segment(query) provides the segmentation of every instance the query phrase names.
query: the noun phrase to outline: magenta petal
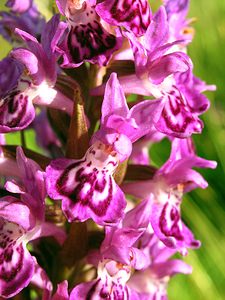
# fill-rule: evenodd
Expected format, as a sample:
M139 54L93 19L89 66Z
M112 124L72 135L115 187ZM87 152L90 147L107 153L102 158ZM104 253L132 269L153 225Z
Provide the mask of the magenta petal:
M67 0L56 0L56 3L59 10L62 15L65 15L66 6L67 4Z
M62 208L69 221L75 220L84 221L91 218L99 225L110 225L118 223L121 218L122 218L124 209L126 205L125 197L123 193L120 189L116 184L114 180L111 176L99 176L98 182L95 182L95 188L102 190L94 192L90 191L90 197L88 194L83 197L80 193L76 201L71 201L68 197L67 199L63 198ZM77 191L79 190L80 186L78 186ZM105 186L103 190L102 191L103 186ZM107 196L102 196L105 194Z
M133 247L123 246L120 245L126 245L126 239L123 240L123 238L121 235L121 240L118 239L118 244L112 245L107 249L103 250L101 246L101 248L102 258L106 259L110 259L116 262L120 262L122 264L127 266L131 266L136 269L139 270L145 268L149 265L149 260L148 256L145 255L143 251Z
M35 198L36 198L41 202L43 202L43 198L45 198L46 192L44 181L44 175L39 165L34 161L33 160L26 157L21 147L18 146L17 149L16 154L17 162L21 177L22 177L26 191Z
M76 286L71 292L70 296L70 300L82 300L86 298L87 300L88 298L91 299L96 293L100 292L98 290L98 285L100 281L100 279L99 279L85 283L82 283Z
M24 288L29 284L34 272L34 261L32 257L26 249L21 243L15 249L9 248L0 254L0 264L1 262L0 271L0 295L4 297L12 297L20 292Z
M195 149L193 141L191 138L183 139L178 139L176 138L172 140L172 148L169 160L160 168L160 173L166 173L168 174L174 170L178 168L180 169L179 172L180 172L182 168L185 169L194 167L205 168L212 168L212 169L216 168L217 164L215 161L213 161L207 160L197 156L195 152Z
M123 193L116 184L112 176L112 173L117 165L115 158L93 145L88 151L85 158L81 160L70 160L60 159L53 161L46 171L47 187L49 195L54 199L62 199L62 208L69 221L79 220L80 221L84 221L91 217L97 224L103 225L117 223L118 223L123 215L123 211L126 205L125 197ZM102 144L97 144L101 147Z
M149 100L143 101L139 103L132 107L129 113L128 118L135 120L136 126L138 128L134 128L132 132L129 136L129 137L133 143L134 142L143 136L152 132L155 131L155 123L161 115L164 104L162 100L158 100Z
M45 271L39 266L37 262L36 261L34 274L31 280L31 284L32 283L43 290L42 295L42 300L49 300L52 292L53 288L52 284Z
M168 33L169 33L168 29L167 15L164 7L162 5L160 8L154 16L152 21L146 32L145 37L145 45L148 50L151 51L155 50L157 48L167 42L169 37Z
M14 91L14 92L10 94L4 99L3 100L3 104L0 108L0 131L1 133L5 133L15 131L17 131L25 128L31 123L35 116L35 110L32 103L30 96L29 96L25 93L18 91Z
M24 188L15 182L13 181L7 181L5 185L4 186L6 190L12 193L21 194L25 193L24 192Z
M12 222L8 222L1 218L0 221L0 234L1 238L0 247L0 295L4 297L11 297L19 293L22 289L28 285L33 275L35 262L34 260L26 248L25 243L22 243L18 240L23 236L24 232L23 228Z
M194 170L191 170L189 166L187 168L187 164L185 167L185 162L182 164L177 164L173 171L172 171L166 176L167 182L169 185L174 186L178 185L180 183L184 185L184 191L185 193L190 191L198 187L200 187L204 189L208 187L208 185L207 181L203 178L201 174L200 174Z
M194 239L194 237L190 230L183 224L180 218L180 213L178 208L174 205L167 203L163 205L157 204L153 204L151 220L151 224L155 233L162 242L168 247L175 248L183 253L186 253L186 248L197 248L200 246L200 242Z
M122 162L127 159L130 155L132 150L132 144L129 138L125 135L121 133L119 133L122 128L117 127L118 124L112 124L115 125L115 129L102 127L101 128L100 130L96 132L92 138L92 144L96 141L100 141L107 145L110 145L117 154L119 161ZM110 123L111 117L109 119L109 126L111 125ZM115 118L115 119L120 120L122 119L120 118ZM113 117L112 115L112 120L114 120L114 115Z
M17 177L19 172L18 169L16 162L12 159L3 156L5 155L1 152L3 152L0 145L0 172L2 176L13 176Z
M15 296L17 294L24 288L29 284L34 272L34 261L32 257L25 247L21 244L12 250L11 247L5 251L1 253L0 262L1 262L0 271L0 295L7 298Z
M192 272L192 267L181 260L175 259L171 260L170 260L160 263L154 264L151 268L151 269L158 278L162 278L168 276L172 277L173 276L179 273L187 274L191 274Z
M130 290L126 285L124 286L121 284L116 284L116 282L109 282L104 277L105 281L98 279L97 279L93 281L85 283L82 283L75 287L72 291L70 296L70 300L96 299L121 299L126 300L133 299L131 298L130 297ZM132 298L135 299L139 299L137 298Z
M102 104L102 114L101 123L104 124L106 123L106 118L111 115L117 115L122 117L125 118L127 117L129 111L125 96L122 88L117 78L117 74L116 73L112 73L109 79L106 84L103 103Z
M102 65L106 65L114 52L119 49L122 43L122 39L121 34L118 28L114 29L114 34L107 30L107 25L104 26L102 21L96 13L95 9L96 1L92 0L76 3L69 1L57 1L57 3L61 12L66 15L69 29L66 36L57 49L59 53L63 55L63 67L77 67L85 61Z
M133 33L129 32L125 32L124 34L128 39L130 43L134 58L135 66L135 75L138 77L142 76L146 71L146 66L148 59L148 54L146 49L145 48L134 35ZM131 89L131 94L133 91L133 89ZM129 93L129 91L128 91L125 93ZM141 82L143 81L139 79ZM136 88L137 90L139 89L137 88Z
M182 52L174 52L176 53L171 53L163 56L151 62L151 63L148 70L150 80L155 84L160 84L167 77L172 74L183 72L187 71L190 67L190 63L188 58L187 55Z
M107 0L100 3L96 6L96 10L102 19L108 23L115 26L122 26L131 31L137 36L143 35L147 29L150 23L151 19L151 11L149 6L148 1L144 0L124 1L120 0Z
M144 200L134 208L126 213L125 217L123 221L123 226L131 228L138 230L142 230L144 231L146 230L148 226L150 221L151 205L151 200L149 196L149 199ZM134 221L135 219L135 223Z
M58 29L60 21L60 17L59 14L57 14L53 16L50 21L46 24L45 29L42 33L41 38L41 44L46 54L49 59L52 57L53 61L53 65L55 68L55 64L54 62L56 58L52 50L54 50L55 46L56 46L54 42L58 37Z
M149 143L145 141L141 141L141 140L139 141L133 145L132 154L131 152L130 160L133 162L131 163L142 165L148 165L150 164L149 153Z
M19 79L23 71L23 66L13 58L8 56L9 57L7 57L0 61L0 98L3 98L13 90L18 84Z
M51 300L73 300L73 299L71 296L69 299L68 288L68 283L66 280L57 285L57 290L55 294L53 296ZM76 299L78 298L74 298L74 300Z
M127 249L133 246L133 245L143 233L143 228L139 229L140 228L131 228L127 227L121 228L110 227L106 228L106 236L101 246L101 251L104 252L106 248L111 247L113 244L117 249L115 250L120 251L119 248L122 248Z
M63 54L63 62L62 67L77 67L85 61L98 64L102 66L106 65L114 52L120 48L122 41L120 37L117 37L107 32L97 20L94 20L93 22L86 24L81 24L71 28L65 39L59 47L59 51Z
M122 264L126 265L130 265L131 257L131 248L124 246L126 247L121 246L119 243L115 245L109 245L111 246L105 249L102 246L101 249L101 258L106 259L108 259L119 262ZM126 242L126 238L123 242L125 243Z
M198 116L190 111L188 105L182 96L178 91L167 96L167 99L164 109L163 108L162 114L160 118L156 124L156 128L163 133L180 138L184 138L188 137L194 133L201 133L203 127L203 123L198 117Z
M7 196L0 199L0 217L4 218L10 222L16 222L16 224L26 230L28 230L32 229L35 225L36 221L34 217L31 213L29 207L21 202L17 198L9 196Z
M147 255L145 255L143 251L137 248L135 248L133 247L131 251L132 255L132 259L131 263L130 263L133 268L137 270L145 269L149 264L149 259Z
M38 60L36 56L30 51L24 48L18 48L16 49L11 51L10 54L10 55L18 61L22 63L27 69L31 75L36 74L38 71Z
M15 31L15 33L19 35L21 38L22 39L27 42L31 42L38 43L37 39L33 36L27 32L18 28L16 28Z
M184 192L187 192L197 187L205 188L209 185L207 183L201 175L191 168L195 167L202 168L215 168L217 164L215 161L209 161L197 156L195 153L194 146L190 137L186 139L173 139L172 144L172 148L171 152L170 157L166 163L162 166L158 173L163 175L170 186L175 186L179 184L184 185Z

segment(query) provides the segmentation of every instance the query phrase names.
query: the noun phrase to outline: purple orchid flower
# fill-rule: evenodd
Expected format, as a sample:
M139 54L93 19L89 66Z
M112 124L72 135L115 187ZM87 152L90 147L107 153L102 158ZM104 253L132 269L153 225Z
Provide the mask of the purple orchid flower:
M152 96L157 99L161 99L164 103L164 107L160 116L155 125L157 130L167 135L181 138L185 138L195 133L201 133L203 126L203 122L199 119L199 115L203 113L209 106L209 101L205 96L201 95L202 91L197 89L192 71L193 67L189 57L182 51L177 51L177 47L183 40L177 40L169 43L169 25L165 8L162 6L154 16L153 19L141 41L140 41L130 32L123 33L130 41L134 57L135 69L135 73L130 75L120 76L120 81L125 93L134 93L147 96ZM98 95L102 93L102 89L104 85L96 88L92 91L92 95ZM188 88L185 87L188 79ZM161 35L154 34L159 31ZM200 105L202 109L199 109Z
M199 113L192 110L188 101L179 89L175 79L175 75L185 73L193 67L189 57L184 52L178 51L173 52L173 47L181 41L168 42L169 36L169 27L165 8L161 7L155 15L144 36L141 43L131 32L124 33L130 41L134 56L135 68L135 74L128 75L120 77L120 81L125 93L136 93L142 95L150 96L160 99L164 102L164 107L160 116L155 125L156 129L167 135L183 138L189 136L193 133L197 133L201 132L203 125L202 121L198 117ZM102 88L97 88L92 92L94 95L99 94ZM159 31L161 35L154 34ZM196 107L199 103L194 103Z
M46 170L47 189L50 197L57 200L62 199L62 209L64 213L69 221L84 221L91 218L99 225L114 224L118 222L123 215L123 211L126 205L124 194L116 184L112 176L119 162L118 156L112 148L100 142L95 142L88 150L85 155L81 160L59 159L52 161Z
M214 168L216 167L216 162L203 159L196 156L193 147L191 139L181 140L175 138L172 144L172 149L170 157L166 163L157 171L153 179L151 180L140 182L124 184L123 190L128 193L132 194L137 197L144 199L150 197L152 201L151 207L150 222L155 234L166 246L179 250L182 254L186 254L186 248L194 248L199 247L200 243L194 239L193 234L181 220L180 213L180 206L183 193L187 192L197 187L205 188L207 187L207 183L200 174L193 170L192 169L193 167Z
M1 19L0 22L0 33L5 39L11 43L20 42L16 34L15 33L15 29L18 28L25 31L38 38L39 38L43 29L45 25L45 21L37 9L35 4L30 0L22 0L24 1L16 0L10 0L5 4L10 8L10 12L6 12L4 11L0 12Z
M72 101L66 97L60 92L54 88L57 76L56 69L56 55L53 53L55 44L54 43L54 39L57 34L57 28L60 27L59 16L55 15L47 24L41 38L41 44L31 35L23 31L18 29L17 32L26 43L29 49L19 48L11 51L10 57L12 57L2 61L1 64L8 64L7 76L2 76L3 79L0 83L4 92L8 91L1 100L0 113L0 131L2 133L20 130L25 128L31 123L35 116L35 110L33 104L49 106L67 111L68 113L72 113ZM29 76L21 75L21 65L28 72ZM14 73L14 69L16 72L13 76L13 81L11 82L10 74ZM12 85L16 86L11 90ZM7 87L3 87L5 83Z
M156 299L161 300L167 300L167 286L170 278L179 273L188 274L192 273L192 267L187 264L181 260L175 259L168 259L176 252L165 246L154 234L149 234L149 241L147 245L145 245L143 250L147 251L150 257L150 263L148 267L143 270L137 270L132 276L128 282L128 286L139 293L141 299L148 300L152 300Z
M123 211L126 205L124 194L116 184L112 176L119 163L128 158L131 152L132 143L148 132L153 128L154 119L160 112L161 102L157 100L155 101L145 101L133 106L131 110L128 109L125 97L117 79L115 72L111 76L106 87L102 108L101 129L92 137L92 145L81 160L60 159L51 162L46 171L47 177L47 187L49 196L55 199L62 199L62 209L69 221L77 220L84 221L91 217L98 225L117 224L123 215Z
M174 136L183 138L189 136L193 133L197 133L201 132L203 125L202 121L198 117L199 114L192 110L188 101L177 85L174 76L186 72L192 68L192 64L189 58L185 53L176 51L176 52L172 49L181 41L175 41L172 43L168 43L169 37L169 25L168 23L165 9L161 7L154 17L145 36L144 46L138 42L129 33L129 37L133 49L136 68L136 75L131 75L130 78L123 78L121 82L126 91L131 89L126 85L126 81L134 84L139 87L137 93L144 95L152 95L157 98L162 98L166 102L161 116L156 124L156 128L163 133ZM162 33L161 36L154 34L159 31ZM196 106L199 104L195 102L194 105Z
M104 0L99 3L95 0L78 1L66 0L57 0L56 3L61 13L67 17L68 27L67 34L63 41L59 46L59 52L63 55L64 61L62 65L64 67L77 67L85 61L87 61L101 65L106 65L113 53L121 47L122 43L122 37L119 30L123 27L128 30L131 30L137 36L141 36L146 30L151 20L151 11L147 0L136 0L131 2L127 0L119 1Z
M25 157L21 148L17 148L17 162L20 175L20 184L8 181L6 187L8 191L21 195L19 199L12 196L8 196L1 198L0 205L0 233L1 237L0 248L0 295L4 297L11 297L15 295L28 285L34 275L36 266L36 259L32 257L26 248L26 244L30 241L43 236L47 236L51 235L55 236L59 243L63 243L65 239L65 233L53 224L44 221L44 201L46 194L44 178L44 174L35 162Z
M126 284L131 274L131 267L124 265L112 260L104 260L99 263L98 268L98 278L95 280L86 283L82 283L75 287L72 291L70 297L71 300L81 300L85 298L88 299L107 299L114 300L118 299L131 300L137 300L141 299L138 294L127 286Z
M89 254L88 258L88 262L93 264L97 267L98 273L97 279L87 283L82 283L74 288L71 293L71 299L83 299L85 295L91 299L100 299L104 297L108 299L141 299L138 294L127 286L127 282L132 274L132 268L140 270L148 266L149 262L146 256L138 248L135 244L138 244L138 241L145 231L148 225L148 213L142 213L149 209L149 204L147 201L146 203L142 203L126 214L122 222L116 227L106 227L105 232L105 238L101 246L99 251L94 251Z
M96 11L96 1L94 0L81 1L63 0L57 0L56 2L60 12L67 17L67 23L64 27L64 32L66 29L66 35L57 50L63 55L63 62L62 67L76 67L80 65L85 61L102 65L106 65L112 54L114 52L120 47L122 41L118 30L115 32L106 28L102 22ZM62 30L61 35L64 34ZM61 40L59 36L58 41Z

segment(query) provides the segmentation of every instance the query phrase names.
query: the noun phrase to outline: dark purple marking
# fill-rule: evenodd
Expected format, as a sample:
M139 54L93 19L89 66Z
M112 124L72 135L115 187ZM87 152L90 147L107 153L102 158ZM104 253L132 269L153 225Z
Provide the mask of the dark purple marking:
M0 279L4 280L5 282L9 282L13 280L17 275L19 273L23 266L24 254L24 250L22 244L15 249L14 249L11 247L7 248L0 256L0 264L2 265L0 268ZM13 253L13 251L17 252L19 256L19 260L16 262L14 266L13 265L9 271L7 271L5 270L4 266L4 262L8 263L11 261Z
M124 293L124 289L126 289L126 285L125 287L120 284L116 285L117 284L113 283L113 289L112 287L113 293L113 299L119 300L123 300L125 299L124 295L125 297Z
M150 8L148 2L149 1L141 0L123 0L122 3L122 9L120 9L121 5L121 0L115 0L110 10L111 17L119 23L119 25L122 25L123 23L127 23L127 26L137 35L143 35L146 31L151 21L150 16L151 18Z
M168 237L171 236L176 238L176 239L181 241L185 239L184 238L182 234L178 225L178 224L180 220L180 215L176 207L173 206L171 210L169 215L172 225L169 229L168 225L166 215L168 208L168 204L167 202L164 206L159 219L159 226L164 235Z
M183 103L182 98L178 98L178 96L173 97L169 96L168 97L168 101L165 106L162 112L162 116L165 122L167 127L171 130L178 133L184 133L189 125L193 123L197 122L194 117L191 113L188 106ZM171 114L172 115L176 117L180 114L183 121L180 125L177 121L175 124L173 120L172 122Z
M59 194L68 197L72 201L71 206L79 202L83 206L88 206L96 215L101 216L105 215L110 204L113 196L113 181L112 177L103 170L99 170L96 168L90 169L89 174L83 165L83 161L79 161L79 162L69 165L61 175L56 183L56 188ZM98 204L93 204L93 196L95 191L100 194L104 192L105 188L107 188L107 196ZM75 186L68 189L67 184L70 171L77 168L73 180ZM89 190L84 192L83 194L83 190L86 184L90 186ZM80 164L82 166L79 168Z
M17 90L10 94L4 99L5 103L0 108L0 125L4 125L9 127L11 128L19 126L17 125L23 126L23 119L26 114L27 110L28 102L29 101L28 96L21 93L21 91Z
M78 25L74 27L72 27L69 33L68 37L67 44L69 51L74 63L80 63L86 60L90 60L99 55L104 54L110 49L113 49L116 45L116 37L109 33L104 30L100 23L95 20L95 21L91 23ZM75 38L75 43L74 41Z

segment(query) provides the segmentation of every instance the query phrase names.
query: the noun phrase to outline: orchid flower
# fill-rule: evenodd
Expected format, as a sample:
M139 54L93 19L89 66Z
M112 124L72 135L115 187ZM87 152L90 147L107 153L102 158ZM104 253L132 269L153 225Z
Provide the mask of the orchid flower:
M186 254L186 248L194 248L199 247L200 243L194 239L193 234L181 220L180 213L180 209L183 193L187 192L197 187L205 188L207 187L207 183L200 174L193 170L192 167L215 168L216 166L216 162L203 159L196 156L194 150L192 142L190 139L183 140L175 139L172 143L172 149L170 157L166 163L157 171L152 180L147 180L142 182L128 183L124 184L123 189L126 192L143 199L150 197L152 201L151 205L150 222L155 234L166 246L179 250L181 253Z
M142 35L146 30L151 18L151 13L148 1L144 0L126 1L103 1L100 3L94 0L79 1L63 0L57 0L56 2L61 13L67 17L68 29L63 41L59 46L58 50L63 56L63 67L77 67L85 61L102 65L106 65L113 53L121 47L122 41L122 37L118 28L123 27L134 32L138 36Z
M35 116L35 110L33 104L48 106L64 110L71 114L72 110L72 101L54 88L57 76L56 63L57 56L53 52L55 35L57 35L57 29L59 25L59 17L57 14L49 21L44 29L41 40L41 44L31 35L21 30L17 29L17 32L26 43L29 49L22 48L18 48L11 51L10 56L13 60L7 59L8 64L7 78L3 77L4 81L0 83L1 85L6 84L3 88L11 91L10 92L6 92L1 100L0 113L0 133L8 132L20 130L25 128L31 123ZM16 68L16 72L13 76L13 82L14 88L10 90L12 84L10 74L14 72ZM6 65L6 59L1 63ZM27 70L28 75L24 76L24 75ZM21 68L25 72L21 73Z
M135 93L147 96L152 96L163 101L164 105L162 112L155 125L157 130L167 135L182 138L188 137L194 133L200 133L203 127L203 122L199 119L199 115L203 113L208 107L208 99L202 95L200 90L196 90L195 87L190 85L191 81L189 83L191 90L195 89L192 98L185 92L185 83L181 79L184 74L192 72L192 63L189 57L182 51L176 51L175 46L182 42L180 39L169 43L169 25L165 8L162 6L155 14L145 34L139 41L132 32L127 32L123 34L129 39L134 57L135 71L128 75L120 76L119 79L125 93ZM102 91L102 86L95 88L92 92L93 95L99 95ZM199 111L199 105L198 101L202 101L204 97L204 110Z
M102 116L100 129L94 135L92 139L92 145L87 151L83 159L78 160L60 159L54 161L46 168L47 180L47 187L49 196L57 200L62 199L62 209L69 221L84 221L91 217L98 225L117 224L123 215L123 211L126 205L125 197L123 193L115 182L112 176L115 171L118 164L128 158L131 152L133 142L152 130L154 122L154 118L159 114L161 107L161 101L145 101L133 106L131 110L128 109L125 97L117 79L116 74L112 74L107 84L104 98L102 106Z
M192 271L192 267L181 260L177 259L170 259L171 255L175 254L175 251L167 247L153 234L151 234L149 240L148 244L141 248L148 253L150 257L150 262L148 267L143 270L137 270L132 276L128 282L128 286L140 294L140 299L149 300L157 299L160 300L167 300L167 288L170 278L180 273L186 274L190 274Z
M148 265L148 259L135 245L146 230L148 223L148 213L142 213L149 209L149 203L145 203L145 205L140 205L128 212L118 226L111 227L107 226L105 232L105 238L101 245L100 250L97 250L90 253L88 257L88 262L94 264L97 268L98 272L97 279L90 282L80 284L73 289L71 293L71 299L81 299L85 296L91 299L100 299L104 297L108 299L141 299L137 293L128 287L127 282L132 274L132 269L140 270L144 268Z
M119 37L119 32L114 33L103 26L101 20L96 11L96 0L81 1L61 0L57 0L56 2L60 12L67 17L67 23L65 23L64 30L66 30L66 36L64 36L63 42L59 44L58 50L63 56L63 67L77 67L85 61L88 61L92 63L97 63L100 65L105 65L108 61L114 51L115 52L121 45L121 37Z
M17 148L17 162L19 171L20 181L19 185L12 181L7 181L6 186L7 190L13 193L20 194L20 199L13 196L8 196L1 198L0 205L1 209L0 216L0 234L1 238L0 247L0 295L4 297L11 297L20 292L23 288L27 286L34 276L35 270L37 263L35 258L31 256L26 247L26 243L42 236L47 236L51 235L55 236L59 243L63 243L65 239L65 234L63 230L58 228L53 224L44 221L44 213L45 207L44 202L46 194L44 178L44 174L35 162L25 157L21 148Z

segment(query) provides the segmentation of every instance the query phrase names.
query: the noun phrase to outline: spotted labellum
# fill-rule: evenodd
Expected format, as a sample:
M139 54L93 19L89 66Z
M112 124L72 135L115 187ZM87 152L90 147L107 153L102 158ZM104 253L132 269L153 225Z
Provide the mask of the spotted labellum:
M91 218L98 224L101 225L116 223L122 216L126 204L124 195L119 187L115 182L112 176L118 164L118 159L115 151L100 142L95 142L88 150L84 158L80 160L70 160L60 159L53 161L46 171L47 179L47 186L49 195L54 199L62 199L62 209L69 221L84 221Z
M62 0L58 0L57 3L59 9L62 14L66 16L67 20L67 25L65 30L68 25L66 36L60 45L59 49L62 54L64 59L63 66L70 67L78 66L86 61L103 65L107 63L113 52L119 48L121 43L119 36L117 39L117 34L112 32L104 27L99 16L96 11L96 1L82 1Z

